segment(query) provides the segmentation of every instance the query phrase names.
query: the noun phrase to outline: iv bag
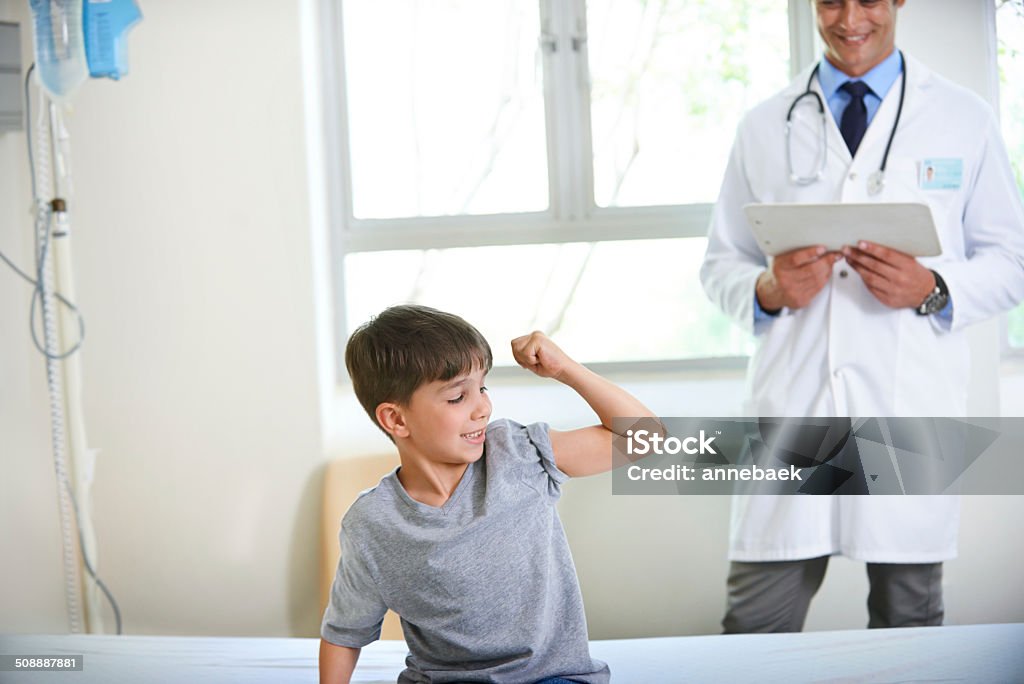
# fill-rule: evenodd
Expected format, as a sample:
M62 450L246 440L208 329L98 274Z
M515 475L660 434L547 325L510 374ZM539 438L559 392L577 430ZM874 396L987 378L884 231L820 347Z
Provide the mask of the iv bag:
M82 0L29 0L34 17L35 59L38 78L45 89L57 100L66 100L88 76L88 70L82 30L83 13Z
M96 78L105 77L118 80L128 72L126 32L142 19L142 15L134 0L86 0L84 8L84 19L85 47L90 77Z

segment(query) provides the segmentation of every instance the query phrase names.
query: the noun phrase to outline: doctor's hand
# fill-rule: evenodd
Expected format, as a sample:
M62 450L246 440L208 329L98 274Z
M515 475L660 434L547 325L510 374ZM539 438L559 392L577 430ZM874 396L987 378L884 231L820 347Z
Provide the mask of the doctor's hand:
M580 365L573 360L542 332L537 331L511 340L512 353L515 360L519 365L541 377L561 380L566 372Z
M777 311L782 308L798 309L807 306L822 289L829 280L833 266L842 256L836 252L827 252L824 246L813 246L787 252L776 257L772 262L771 267L760 275L756 284L756 296L761 307L768 312Z
M922 265L912 256L871 242L862 241L855 247L845 246L841 253L862 278L869 291L882 303L893 308L917 308L935 287L934 274Z

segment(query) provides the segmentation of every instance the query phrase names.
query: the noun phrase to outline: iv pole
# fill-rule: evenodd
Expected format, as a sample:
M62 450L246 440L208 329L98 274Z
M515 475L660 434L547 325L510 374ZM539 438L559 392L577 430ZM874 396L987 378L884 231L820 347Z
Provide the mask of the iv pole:
M84 337L84 323L73 302L75 294L72 252L70 242L71 223L67 202L71 189L69 136L64 124L62 103L87 77L118 79L128 71L123 42L125 32L142 18L134 0L28 0L33 14L36 61L26 74L25 89L29 157L32 181L36 272L34 281L4 257L9 265L35 285L30 319L33 341L45 357L53 455L60 512L66 602L71 633L82 631L80 600L84 601L86 630L92 633L103 633L100 591L110 601L119 635L121 631L121 612L114 598L96 572L97 545L91 518L91 491L97 451L88 447L83 408L81 358L76 353ZM33 137L29 80L34 70L39 88L38 129ZM38 340L35 324L37 304L42 317L43 343ZM59 312L58 301L65 306Z

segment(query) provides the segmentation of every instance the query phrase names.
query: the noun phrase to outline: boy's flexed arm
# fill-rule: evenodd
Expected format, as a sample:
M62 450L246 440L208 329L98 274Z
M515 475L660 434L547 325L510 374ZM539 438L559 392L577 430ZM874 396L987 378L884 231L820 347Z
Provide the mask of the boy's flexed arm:
M568 475L573 477L590 475L611 470L612 464L613 418L654 418L654 414L638 400L623 389L573 360L543 333L534 332L511 341L513 356L520 365L542 377L555 379L572 388L589 404L601 421L601 425L568 431L549 430L557 467Z

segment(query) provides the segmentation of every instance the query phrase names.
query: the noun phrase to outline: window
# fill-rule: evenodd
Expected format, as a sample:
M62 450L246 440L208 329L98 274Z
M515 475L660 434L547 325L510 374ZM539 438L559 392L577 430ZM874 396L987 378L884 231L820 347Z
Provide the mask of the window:
M748 354L753 342L707 302L697 278L708 221L741 113L784 86L793 73L813 58L813 32L806 0L781 3L776 0L379 0L342 0L335 61L340 64L338 238L344 256L337 285L347 331L388 305L413 301L458 313L478 327L495 347L496 365L512 363L505 340L533 329L543 329L584 362L634 362L738 357Z
M548 209L544 95L537 53L539 17L531 3L488 0L422 1L399 0L358 0L343 2L345 66L351 170L352 215L357 219L388 219L431 216L542 212Z
M1020 0L996 0L997 48L1000 89L1000 118L1004 136L1021 193L1024 198L1024 2ZM1024 305L1020 305L1008 315L1008 342L1011 348L1024 349Z

